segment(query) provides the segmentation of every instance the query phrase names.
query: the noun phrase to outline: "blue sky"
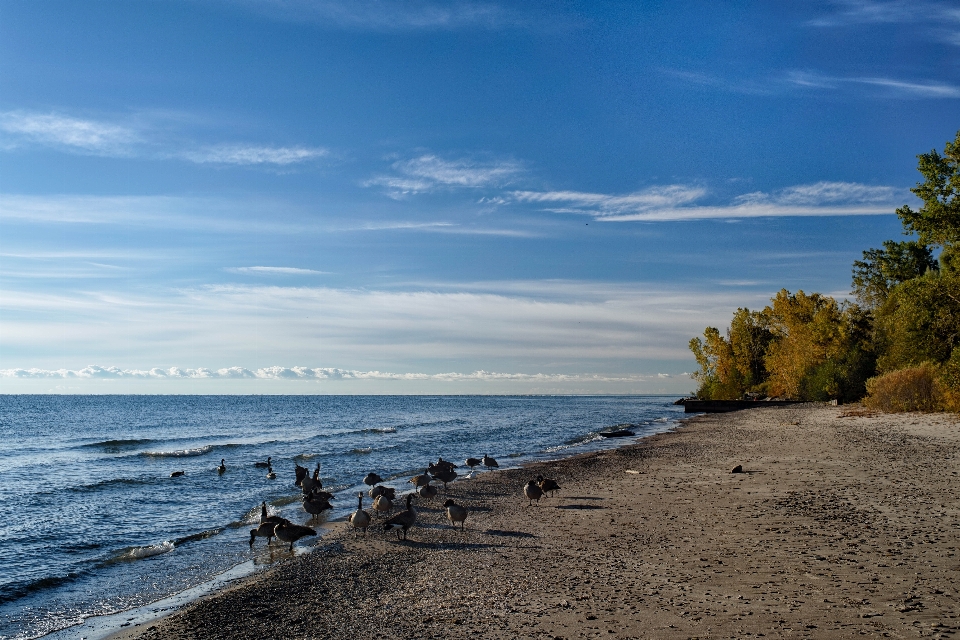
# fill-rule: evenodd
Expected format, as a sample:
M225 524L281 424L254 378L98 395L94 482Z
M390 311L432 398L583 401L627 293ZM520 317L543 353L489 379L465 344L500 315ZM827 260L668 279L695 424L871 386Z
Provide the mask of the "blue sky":
M737 306L760 307L780 288L848 295L851 263L866 249L901 235L894 208L914 201L916 154L941 147L960 130L960 9L949 3L885 2L704 3L682 2L479 2L299 0L177 0L89 3L0 1L0 388L3 392L284 393L685 393L693 388L688 340L709 325L725 327Z

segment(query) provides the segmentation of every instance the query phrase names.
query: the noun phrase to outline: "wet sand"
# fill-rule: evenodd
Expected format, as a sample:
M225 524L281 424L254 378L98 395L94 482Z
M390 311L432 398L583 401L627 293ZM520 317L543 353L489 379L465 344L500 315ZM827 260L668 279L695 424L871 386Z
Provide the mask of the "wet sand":
M955 415L875 415L855 408L801 405L697 416L676 430L622 448L514 470L484 472L452 484L434 500L414 500L420 518L405 543L376 525L365 538L337 522L312 553L293 558L159 620L122 631L113 638L517 638L741 638L960 637L960 558L957 554L960 521L960 426ZM521 493L524 482L539 474L556 479L563 489L531 507ZM464 533L448 526L440 505L449 496L471 509ZM730 473L739 464L745 473Z

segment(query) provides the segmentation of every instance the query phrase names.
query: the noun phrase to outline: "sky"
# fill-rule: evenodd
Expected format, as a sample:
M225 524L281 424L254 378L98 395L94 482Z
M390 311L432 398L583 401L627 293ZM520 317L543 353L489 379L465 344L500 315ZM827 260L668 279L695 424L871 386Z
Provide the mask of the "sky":
M851 264L865 250L902 235L895 208L915 203L916 155L943 147L960 130L960 8L947 2L644 2L364 0L177 0L96 2L0 0L0 393L586 393L689 393L696 365L686 344L707 326L725 328L737 307L762 308L780 288L849 297Z

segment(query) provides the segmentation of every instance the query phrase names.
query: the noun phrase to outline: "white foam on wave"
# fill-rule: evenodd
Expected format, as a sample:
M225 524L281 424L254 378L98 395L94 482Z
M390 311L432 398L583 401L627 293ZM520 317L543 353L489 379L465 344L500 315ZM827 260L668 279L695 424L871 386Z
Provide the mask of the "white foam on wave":
M143 452L141 455L149 457L193 457L207 454L213 450L212 444L200 447L166 452Z
M121 558L133 560L151 557L159 555L173 551L175 547L173 542L166 541L155 545L150 545L138 547L134 547L127 551Z

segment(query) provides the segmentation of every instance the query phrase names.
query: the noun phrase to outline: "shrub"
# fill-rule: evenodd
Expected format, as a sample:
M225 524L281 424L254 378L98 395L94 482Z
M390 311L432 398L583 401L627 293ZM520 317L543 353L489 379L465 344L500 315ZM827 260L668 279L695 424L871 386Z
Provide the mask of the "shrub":
M934 364L926 362L916 367L902 369L869 379L866 383L868 395L863 401L864 406L889 412L928 411L940 411L944 409L944 401L943 384L939 381L940 373Z

